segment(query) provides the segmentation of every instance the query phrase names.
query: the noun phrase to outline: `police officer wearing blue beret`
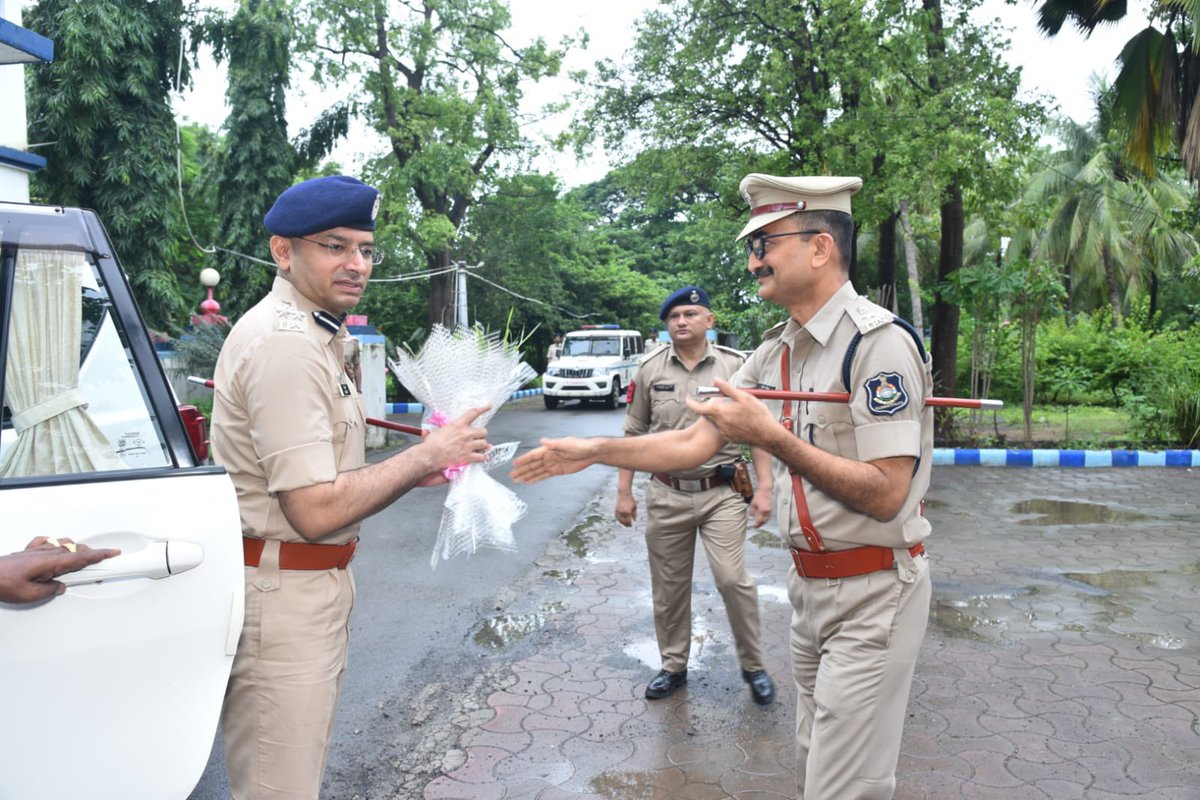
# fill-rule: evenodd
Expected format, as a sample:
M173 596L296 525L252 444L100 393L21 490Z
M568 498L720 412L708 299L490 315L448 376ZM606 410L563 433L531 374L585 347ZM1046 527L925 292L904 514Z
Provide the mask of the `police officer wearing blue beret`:
M647 509L645 535L651 576L656 634L661 660L661 671L646 685L645 696L650 699L664 698L686 683L691 637L691 592L696 540L703 542L716 587L723 598L744 679L756 704L771 704L776 690L762 663L757 589L745 566L744 549L748 512L742 495L731 487L734 465L742 459L741 446L729 442L704 463L690 469L653 473L644 490ZM698 419L684 401L701 386L712 386L714 378L729 379L746 361L742 352L708 342L707 335L714 321L707 292L698 286L686 286L670 294L659 311L672 343L645 357L634 376L624 426L627 437L686 428ZM769 454L757 452L754 464L759 481L748 511L760 526L770 517L772 480ZM620 469L615 516L622 525L632 526L638 511L632 491L634 471Z
M442 471L451 465L484 461L487 431L470 425L485 409L475 409L391 458L365 466L365 417L356 385L344 368L345 314L361 300L373 268L381 259L373 238L381 199L378 190L346 175L305 180L282 193L264 219L277 272L271 292L236 323L226 340L216 366L212 440L214 459L228 470L237 492L244 537L245 572L245 620L222 713L223 735L231 793L236 800L318 797L346 661L349 616L355 594L350 566L361 520L385 508L413 487L443 481Z

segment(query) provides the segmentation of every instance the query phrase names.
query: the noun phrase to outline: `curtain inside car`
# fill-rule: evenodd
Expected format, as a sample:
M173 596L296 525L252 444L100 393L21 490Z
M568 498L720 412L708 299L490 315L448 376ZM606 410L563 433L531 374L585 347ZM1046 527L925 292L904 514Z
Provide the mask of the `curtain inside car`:
M86 410L86 400L78 388L81 344L82 288L85 272L91 268L82 253L52 250L21 250L17 257L13 287L5 391L18 439L0 462L0 478L102 471L127 468Z

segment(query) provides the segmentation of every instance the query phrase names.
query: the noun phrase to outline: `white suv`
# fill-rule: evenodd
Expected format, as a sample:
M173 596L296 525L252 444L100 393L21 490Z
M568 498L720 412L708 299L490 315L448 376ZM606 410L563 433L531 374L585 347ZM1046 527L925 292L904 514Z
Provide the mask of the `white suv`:
M632 379L643 353L643 338L637 331L619 329L616 325L585 326L565 335L561 356L549 365L543 379L543 396L546 409L556 409L562 399L602 400L607 408L614 409L625 399L625 392Z
M201 776L211 751L226 683L242 626L244 573L239 515L233 485L222 467L203 464L204 427L182 417L107 235L93 211L0 202L0 509L0 554L21 550L36 536L67 538L96 547L118 547L121 555L59 579L69 587L63 595L33 605L0 604L0 709L0 798L111 798L155 800L187 797Z

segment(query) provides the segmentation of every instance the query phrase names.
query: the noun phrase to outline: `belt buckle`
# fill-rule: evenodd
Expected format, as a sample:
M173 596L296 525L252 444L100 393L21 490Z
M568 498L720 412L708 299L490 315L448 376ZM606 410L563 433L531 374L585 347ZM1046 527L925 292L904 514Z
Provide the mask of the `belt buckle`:
M693 492L698 492L703 490L703 479L676 479L677 488L682 491Z
M803 561L798 548L790 547L791 552L795 568L799 577L807 579L808 577L803 565Z

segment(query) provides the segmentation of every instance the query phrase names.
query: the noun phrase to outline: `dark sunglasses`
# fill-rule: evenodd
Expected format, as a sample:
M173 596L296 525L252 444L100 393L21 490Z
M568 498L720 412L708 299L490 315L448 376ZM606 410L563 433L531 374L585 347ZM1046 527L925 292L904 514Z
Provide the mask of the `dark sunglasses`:
M746 249L748 254L752 254L757 258L761 260L765 257L766 247L766 242L771 239L782 237L801 235L808 236L823 233L824 231L812 229L770 234L755 233L748 236L745 242Z

